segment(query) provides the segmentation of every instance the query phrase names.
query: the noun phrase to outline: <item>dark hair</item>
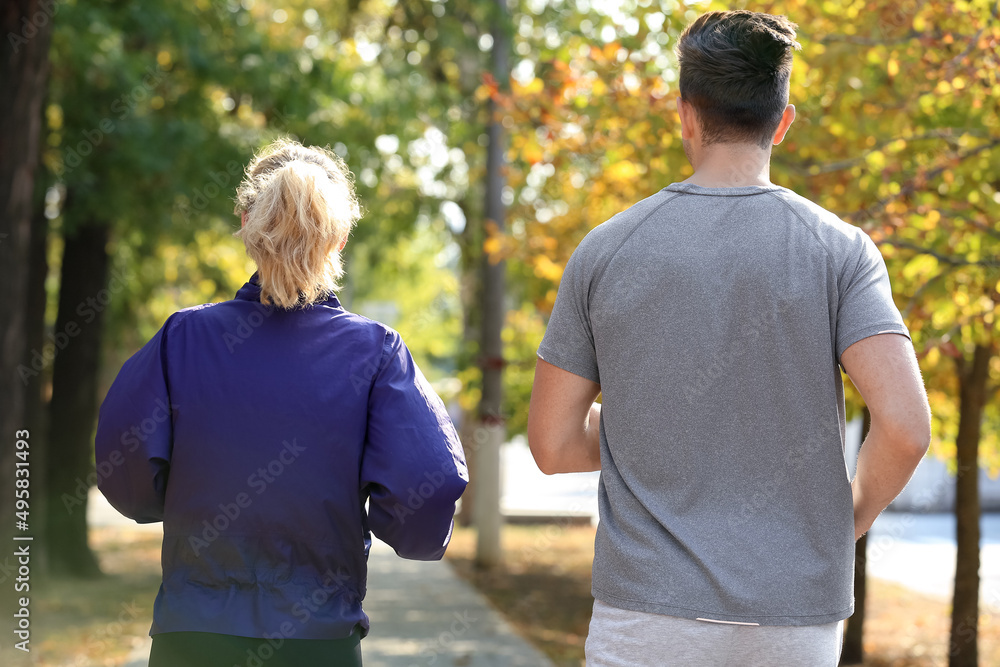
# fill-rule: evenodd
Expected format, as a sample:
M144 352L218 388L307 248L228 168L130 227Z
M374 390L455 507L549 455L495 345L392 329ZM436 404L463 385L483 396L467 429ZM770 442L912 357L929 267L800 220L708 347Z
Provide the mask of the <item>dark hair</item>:
M801 47L796 40L796 25L784 17L741 10L709 12L699 17L684 30L676 47L680 68L679 86L682 99L696 108L705 143L754 143L765 149L770 145L788 100L788 87L793 51Z

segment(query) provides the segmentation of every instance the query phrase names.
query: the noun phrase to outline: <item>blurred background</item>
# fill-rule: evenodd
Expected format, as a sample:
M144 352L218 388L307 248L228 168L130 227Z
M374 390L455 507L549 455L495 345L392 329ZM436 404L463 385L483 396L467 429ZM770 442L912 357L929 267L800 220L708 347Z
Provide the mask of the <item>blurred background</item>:
M558 665L580 665L588 615L594 478L564 483L534 477L523 438L535 356L566 260L585 233L620 210L691 173L680 143L674 46L683 27L705 10L743 8L786 15L799 24L800 43L790 86L798 118L773 157L771 178L865 229L881 248L919 357L934 411L934 439L928 462L884 529L884 546L932 541L945 550L921 566L922 551L899 556L916 570L909 580L888 585L886 567L865 593L865 543L859 545L859 612L850 625L846 658L875 665L1000 665L1000 586L980 582L980 572L996 570L996 523L982 512L999 510L1000 357L996 322L1000 309L1000 10L993 0L849 0L722 3L669 0L237 0L148 1L3 0L0 69L0 334L0 465L3 536L32 534L32 653L16 652L5 620L0 646L3 664L118 665L129 657L133 640L146 635L158 571L157 536L118 525L87 526L97 480L92 441L98 405L121 366L179 308L231 298L254 270L237 238L233 194L252 153L277 136L334 149L352 168L365 212L346 249L345 307L398 328L460 427L474 476L460 513L451 564ZM0 560L3 604L14 605L14 550L4 547ZM17 462L30 468L30 506L14 504ZM862 429L864 405L850 393L848 409ZM931 591L912 584L928 577L945 582ZM136 612L123 620L122 602L135 600Z

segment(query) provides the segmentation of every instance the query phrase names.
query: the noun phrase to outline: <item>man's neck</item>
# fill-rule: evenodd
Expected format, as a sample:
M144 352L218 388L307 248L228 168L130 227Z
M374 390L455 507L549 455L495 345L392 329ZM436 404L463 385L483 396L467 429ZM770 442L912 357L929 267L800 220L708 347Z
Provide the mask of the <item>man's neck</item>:
M716 144L700 151L693 162L695 173L683 182L710 188L725 188L770 185L769 170L770 150L764 150L755 146L736 144Z

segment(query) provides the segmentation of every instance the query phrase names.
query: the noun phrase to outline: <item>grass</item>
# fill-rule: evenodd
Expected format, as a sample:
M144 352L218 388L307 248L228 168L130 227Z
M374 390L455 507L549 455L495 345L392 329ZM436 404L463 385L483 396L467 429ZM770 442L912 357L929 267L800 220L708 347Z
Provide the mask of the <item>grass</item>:
M84 581L35 576L32 581L31 611L33 620L32 649L28 657L18 651L0 656L0 663L13 666L32 665L43 667L115 667L123 663L133 649L146 641L152 618L152 606L160 581L160 535L146 531L102 528L91 531L91 543L98 555L105 576Z
M488 573L474 566L475 534L471 529L456 529L447 557L459 574L479 589L522 635L550 657L560 667L580 667L584 665L584 648L593 600L590 591L594 527L546 526L506 526L503 534L505 559L502 566ZM864 648L866 656L865 667L934 667L947 664L947 648L950 620L950 602L917 593L896 584L869 578ZM1000 617L985 613L980 618L980 665L1000 665Z
M484 572L474 567L475 533L469 529L456 528L446 556L459 574L478 588L522 635L561 666L583 665L584 648L593 601L590 591L594 528L549 525L545 526L507 526L504 531L505 564L492 572Z

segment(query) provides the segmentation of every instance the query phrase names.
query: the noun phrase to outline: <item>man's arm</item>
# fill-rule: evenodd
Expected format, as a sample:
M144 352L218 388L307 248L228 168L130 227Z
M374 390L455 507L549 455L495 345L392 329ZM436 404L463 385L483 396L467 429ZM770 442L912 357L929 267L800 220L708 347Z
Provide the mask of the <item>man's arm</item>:
M599 436L601 405L594 402L600 392L600 385L592 381L564 370L539 358L536 367L529 409L527 430L530 450L540 470L546 474L595 471L601 469Z
M856 539L867 532L878 515L902 490L926 452L930 442L930 410L916 358L910 341L904 336L896 334L881 334L862 339L849 347L842 353L841 362L871 412L871 426L859 454L856 475L852 483Z

